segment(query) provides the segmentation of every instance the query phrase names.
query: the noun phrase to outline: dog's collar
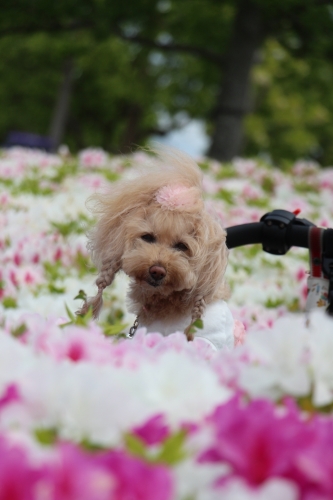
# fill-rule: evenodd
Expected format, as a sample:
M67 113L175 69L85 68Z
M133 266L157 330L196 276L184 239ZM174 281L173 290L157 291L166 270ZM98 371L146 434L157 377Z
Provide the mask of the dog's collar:
M137 330L139 323L139 316L141 315L137 315L135 319L133 324L129 330L128 335L127 333L127 338L133 338ZM184 334L185 334L188 341L192 341L194 337L193 335L192 326L193 328L193 323L192 323L185 329Z

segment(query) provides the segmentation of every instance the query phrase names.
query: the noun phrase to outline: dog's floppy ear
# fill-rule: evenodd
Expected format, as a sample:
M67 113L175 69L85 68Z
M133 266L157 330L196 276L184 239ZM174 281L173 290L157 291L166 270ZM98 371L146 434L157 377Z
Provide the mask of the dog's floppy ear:
M89 208L97 217L97 222L95 226L88 234L89 240L87 245L93 261L98 271L98 275L96 282L98 289L96 296L86 300L82 307L76 314L82 315L86 314L92 307L93 317L97 318L103 304L103 300L102 295L105 288L112 284L116 274L121 268L125 242L124 233L124 222L126 219L126 211L118 212L117 197L113 198L113 203L107 196L100 194L95 194L89 200ZM127 209L127 213L131 212L131 207L129 202Z
M200 318L204 312L205 304L216 298L224 299L228 298L228 287L225 285L224 278L228 257L228 250L225 243L226 239L226 233L220 224L218 220L206 212L203 212L200 224L197 229L197 239L198 249L195 258L197 261L198 281L194 291L194 307L192 313L192 320Z

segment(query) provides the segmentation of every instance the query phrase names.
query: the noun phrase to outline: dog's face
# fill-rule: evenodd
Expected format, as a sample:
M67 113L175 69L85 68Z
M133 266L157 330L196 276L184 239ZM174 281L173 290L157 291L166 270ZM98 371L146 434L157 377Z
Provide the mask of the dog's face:
M209 214L204 205L202 195L200 169L192 160L180 153L163 154L162 161L158 160L154 171L145 171L138 178L120 181L112 187L112 192L98 193L91 198L92 210L97 216L96 226L91 230L88 247L99 273L96 283L98 287L98 293L84 305L83 312L92 306L96 318L102 305L102 294L104 289L112 283L117 272L122 269L132 280L130 299L135 306L136 312L140 312L140 305L155 304L159 315L164 312L166 303L174 304L179 300L188 304L194 311L198 304L225 297L224 274L227 262L226 234L215 217ZM169 314L174 314L174 309L169 308Z
M201 219L197 216L163 210L154 203L146 208L137 209L123 224L123 234L125 241L125 246L122 258L122 269L130 278L148 294L152 295L158 293L166 297L175 291L191 290L195 287L198 280L198 261L197 257L199 249L198 234L198 229Z

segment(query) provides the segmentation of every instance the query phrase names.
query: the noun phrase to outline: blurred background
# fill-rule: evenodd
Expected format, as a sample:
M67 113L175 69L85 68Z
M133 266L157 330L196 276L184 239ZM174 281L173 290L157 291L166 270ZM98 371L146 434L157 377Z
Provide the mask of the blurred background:
M236 156L259 156L280 166L299 158L314 159L324 166L333 165L333 1L319 0L62 0L2 0L0 25L0 144L31 143L52 151L65 143L73 153L88 146L101 147L112 153L128 153L138 146L145 146L151 139L166 140L193 154L204 154L225 162Z

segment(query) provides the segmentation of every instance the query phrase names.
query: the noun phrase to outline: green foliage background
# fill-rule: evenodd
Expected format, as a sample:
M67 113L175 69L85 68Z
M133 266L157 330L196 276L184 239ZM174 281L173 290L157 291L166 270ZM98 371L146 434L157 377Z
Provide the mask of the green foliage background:
M146 69L145 54L138 54L127 44L116 38L109 38L98 43L87 33L52 36L45 34L7 37L0 39L0 99L2 111L0 118L0 136L3 141L8 130L23 130L47 135L58 90L62 80L64 62L69 59L73 60L75 65L74 90L71 100L70 113L65 141L74 151L89 145L101 146L110 151L117 151L130 133L130 119L133 114L138 116L138 125L132 142L141 142L155 126L156 117L153 108L157 98L154 94L153 78L141 72Z
M246 119L246 152L251 155L265 152L278 162L297 159L301 157L312 158L326 165L333 163L333 93L332 89L333 73L333 66L331 61L317 58L295 58L275 39L270 39L266 42L262 55L262 63L255 67L253 73L253 95L254 107L253 111Z
M241 1L251 1L262 10L266 33L252 75L251 110L245 121L245 137L243 155L269 155L275 163L280 164L302 157L315 159L325 166L333 163L333 42L333 10L323 2L312 0L285 0L268 2L261 0L230 0L223 2L212 0L130 0L126 3L88 0L51 3L47 0L37 0L28 6L21 0L14 3L4 0L5 4L0 22L0 144L10 130L22 130L47 135L66 61L72 61L75 68L74 83L69 116L64 141L74 152L86 146L100 146L114 153L128 152L129 148L144 144L152 134L162 134L184 123L184 119L202 119L211 135L216 111L216 100L223 78L223 58L228 51L233 21ZM159 45L179 45L179 50L162 50ZM135 42L127 40L137 36L150 43ZM214 61L209 54L222 59Z

